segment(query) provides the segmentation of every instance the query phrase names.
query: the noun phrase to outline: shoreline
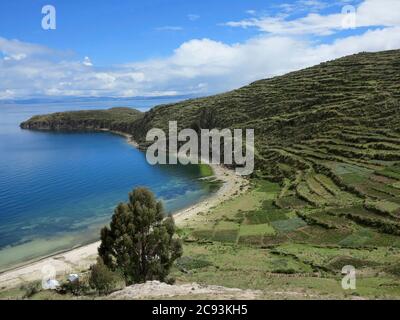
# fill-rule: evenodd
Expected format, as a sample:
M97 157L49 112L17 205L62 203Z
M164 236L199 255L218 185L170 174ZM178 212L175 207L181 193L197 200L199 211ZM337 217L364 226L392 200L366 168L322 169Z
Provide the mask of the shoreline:
M100 129L100 132L109 132L109 133L117 135L122 136L127 139L127 143L134 147L134 148L139 149L139 144L133 139L132 135L119 131L112 130L106 129Z
M95 261L97 257L97 249L100 244L100 240L89 244L84 245L43 257L33 261L13 267L0 273L0 284L1 290L14 288L24 283L38 281L42 280L42 269L51 266L55 271L57 277L61 277L70 273L78 273L87 270ZM238 194L245 192L249 185L248 180L240 176L235 174L235 172L220 165L210 165L213 171L213 177L221 181L222 185L215 193L188 208L182 209L172 214L176 224L179 227L183 226L186 222L200 213L205 212ZM134 140L131 135L121 132L106 130L100 130L124 136L129 144L136 148L139 146Z

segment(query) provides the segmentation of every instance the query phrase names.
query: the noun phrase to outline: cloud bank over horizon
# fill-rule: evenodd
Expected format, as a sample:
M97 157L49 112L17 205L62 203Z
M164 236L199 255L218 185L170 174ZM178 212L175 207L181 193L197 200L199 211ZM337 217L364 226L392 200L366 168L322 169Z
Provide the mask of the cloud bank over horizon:
M300 17L292 17L290 13L291 7L283 5L279 14L267 15L250 9L242 15L251 17L238 21L221 22L221 28L243 29L255 28L258 34L240 42L228 43L207 37L185 41L168 56L109 66L97 66L89 56L78 57L70 52L61 52L48 47L22 41L0 37L0 99L14 99L49 96L80 96L84 97L93 96L125 97L193 94L200 95L210 94L230 90L260 79L280 75L314 65L318 63L363 51L373 52L400 48L400 0L363 0L357 6L355 33L345 33L342 27L343 16L342 12L322 14L308 11ZM313 10L324 7L325 1L301 0L296 3L304 8L312 6ZM201 18L194 14L188 14L189 19L196 20Z

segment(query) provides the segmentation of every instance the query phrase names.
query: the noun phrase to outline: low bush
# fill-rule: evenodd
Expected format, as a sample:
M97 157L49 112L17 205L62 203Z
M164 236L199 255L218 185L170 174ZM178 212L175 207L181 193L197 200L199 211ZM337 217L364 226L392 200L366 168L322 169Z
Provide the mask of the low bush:
M30 298L41 290L41 282L39 281L35 282L32 282L21 286L21 290L24 291L24 292L23 299Z
M88 284L85 280L78 279L72 282L70 281L63 283L58 291L59 293L64 294L71 294L75 296L79 296L84 295L90 290L90 288Z
M98 257L97 263L90 267L90 271L89 284L91 288L95 290L100 294L105 295L109 294L114 291L121 289L126 285L121 275L116 272L111 271L104 263L102 259Z

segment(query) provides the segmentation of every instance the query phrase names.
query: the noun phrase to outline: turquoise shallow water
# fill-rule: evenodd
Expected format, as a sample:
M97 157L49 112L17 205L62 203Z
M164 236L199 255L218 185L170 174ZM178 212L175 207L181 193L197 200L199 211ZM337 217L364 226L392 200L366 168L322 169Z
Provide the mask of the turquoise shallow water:
M110 107L107 105L80 105L76 103L68 105L57 104L44 106L32 105L0 105L0 270L19 263L90 242L98 239L99 229L108 222L116 205L122 201L126 201L128 192L137 186L145 186L151 188L164 203L167 211L171 212L188 206L208 196L216 187L198 179L200 175L197 166L151 166L146 162L145 154L131 147L123 137L107 133L57 133L28 131L19 129L19 123L33 115L66 110L98 108ZM141 104L147 109L149 102L146 101Z

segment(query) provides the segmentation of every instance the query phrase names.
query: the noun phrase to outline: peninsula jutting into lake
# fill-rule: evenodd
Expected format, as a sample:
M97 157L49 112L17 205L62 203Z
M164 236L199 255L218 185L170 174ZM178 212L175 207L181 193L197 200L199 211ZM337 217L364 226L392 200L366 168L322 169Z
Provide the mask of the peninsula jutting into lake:
M152 166L147 163L144 154L128 143L125 137L105 132L76 133L60 132L38 132L19 129L19 123L32 113L43 113L59 108L64 110L73 109L74 105L67 106L47 105L31 105L27 106L10 105L2 107L0 147L3 155L0 160L1 180L0 189L2 197L0 204L2 232L0 251L0 270L2 270L98 240L99 229L108 222L116 204L125 200L132 187L144 185L151 187L164 202L168 213L178 211L210 197L219 187L217 182L199 179L208 173L195 166ZM23 194L24 202L19 200Z

